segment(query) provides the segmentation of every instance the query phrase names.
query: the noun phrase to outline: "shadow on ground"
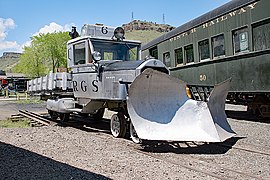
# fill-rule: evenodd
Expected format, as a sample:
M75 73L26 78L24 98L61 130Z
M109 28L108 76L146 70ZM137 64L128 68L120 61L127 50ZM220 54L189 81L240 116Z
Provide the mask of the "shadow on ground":
M152 141L143 141L143 143L141 146L142 149L140 149L141 151L157 153L165 153L186 154L224 154L230 150L238 140L243 139L240 137L233 137L222 143L209 143L189 142L172 142Z
M84 118L86 117L79 119L78 118L70 120L67 122L59 122L58 120L59 125L63 127L71 127L82 130L87 132L91 132L102 133L111 134L110 129L110 121L107 119L94 120L93 118Z
M241 120L257 122L266 123L270 123L270 119L269 118L265 118L259 117L255 115L250 112L246 111L240 111L230 110L226 110L226 114L228 118L231 118L237 120Z
M87 171L62 163L41 155L32 152L6 143L0 142L0 160L1 158L0 166L0 179L88 179L110 179L102 175Z

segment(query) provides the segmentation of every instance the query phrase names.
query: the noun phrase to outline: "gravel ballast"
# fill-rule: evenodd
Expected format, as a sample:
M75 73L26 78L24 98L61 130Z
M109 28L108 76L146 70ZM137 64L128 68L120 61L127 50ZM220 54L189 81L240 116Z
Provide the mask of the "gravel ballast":
M157 142L153 141L145 142L141 145L134 144L131 140L113 138L109 131L109 121L103 123L105 128L99 129L95 128L90 125L74 127L65 127L57 126L49 127L19 128L0 128L0 179L218 179L222 177L226 179L253 179L257 178L270 179L270 160L269 155L251 152L244 150L237 149L232 147L240 147L251 148L257 152L263 151L270 153L269 136L270 138L270 124L258 122L232 119L229 120L232 127L237 133L236 137L229 140L227 143L234 145L231 147L225 147L218 144L191 143Z

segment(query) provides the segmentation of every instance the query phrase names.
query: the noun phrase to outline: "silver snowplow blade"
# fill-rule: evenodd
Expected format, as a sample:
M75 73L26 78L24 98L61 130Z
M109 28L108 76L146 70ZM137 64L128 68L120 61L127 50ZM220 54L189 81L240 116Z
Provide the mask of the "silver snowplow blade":
M228 123L225 111L225 101L229 88L229 80L217 85L211 93L209 98L209 102L205 102L189 99L186 93L186 83L180 80L163 73L150 69L148 69L138 76L130 86L127 104L129 113L131 120L139 138L150 140L185 141L219 142L221 142L235 135L235 134Z

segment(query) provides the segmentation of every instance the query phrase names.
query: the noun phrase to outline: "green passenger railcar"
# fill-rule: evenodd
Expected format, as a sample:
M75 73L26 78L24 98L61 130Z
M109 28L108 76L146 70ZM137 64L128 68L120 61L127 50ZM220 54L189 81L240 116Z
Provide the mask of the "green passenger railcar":
M206 92L205 87L210 87L229 78L232 78L231 87L228 97L228 99L237 104L247 104L249 109L258 114L264 116L270 116L270 33L270 0L233 0L222 6L199 17L153 40L142 47L142 56L151 56L161 60L170 68L172 75L187 82L194 95L196 90Z

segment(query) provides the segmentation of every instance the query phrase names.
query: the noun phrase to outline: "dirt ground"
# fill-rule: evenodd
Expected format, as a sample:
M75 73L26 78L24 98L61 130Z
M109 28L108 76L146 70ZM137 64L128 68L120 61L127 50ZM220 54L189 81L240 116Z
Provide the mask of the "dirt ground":
M103 120L97 122L94 120L88 123L71 125L35 127L31 128L0 128L0 179L270 179L270 145L269 141L270 133L270 124L266 122L255 122L255 119L245 113L245 107L228 105L226 108L229 115L229 121L233 129L238 134L224 143L174 142L145 141L141 144L135 144L128 138L113 138L109 129L109 120L111 113L107 112ZM19 108L38 112L46 112L45 107L45 103L33 104L20 104L13 102L0 101L1 120L10 114L16 114Z
M41 101L38 101L38 103L27 103L23 100L21 101L17 101L14 99L7 99L3 97L0 97L0 120L4 120L11 116L19 113L19 110L28 110L34 112L41 113L45 113L47 112L46 107L46 103ZM36 102L34 101L29 101L32 102Z

